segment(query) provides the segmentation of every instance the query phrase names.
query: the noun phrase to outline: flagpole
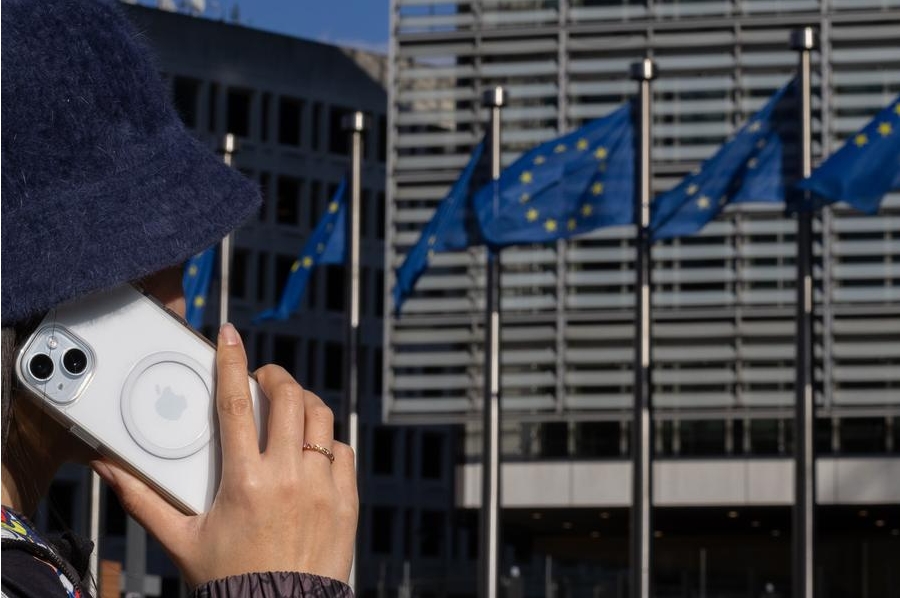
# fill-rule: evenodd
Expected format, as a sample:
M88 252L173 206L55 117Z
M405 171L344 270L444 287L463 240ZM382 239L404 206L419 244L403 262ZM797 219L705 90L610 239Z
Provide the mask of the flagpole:
M814 594L814 519L815 497L814 412L813 308L812 261L812 213L809 201L803 201L797 212L797 236L796 373L794 428L795 448L795 497L793 509L793 597L798 598L812 598ZM800 149L801 163L800 180L811 175L811 52L816 46L815 31L809 26L791 32L790 47L799 53L800 89ZM808 192L803 192L805 197L796 199L809 200Z
M649 57L631 65L630 74L639 84L639 119L638 162L636 172L638 192L635 197L636 249L634 390L632 441L631 577L631 598L650 598L652 581L652 458L651 344L650 283L651 268L650 217L651 187L651 81L656 75L655 63Z
M229 321L230 274L231 258L233 237L234 233L232 231L222 239L220 246L220 274L219 321L220 325ZM236 143L235 136L231 133L227 133L224 138L222 149L223 151L223 160L226 165L230 167L233 165L233 154L236 148Z
M363 112L357 111L342 118L343 129L350 134L351 147L350 199L347 206L349 211L346 220L347 257L346 278L348 321L346 335L345 368L346 375L345 412L345 427L344 437L354 452L358 455L358 406L359 390L358 367L360 317L360 234L361 212L361 168L363 145L362 135L366 127L366 118ZM348 583L355 591L356 581L356 545L354 545L354 556Z
M482 554L481 598L497 598L499 593L500 523L501 499L500 492L501 458L500 435L500 271L499 250L487 247L486 312L484 352L485 353L483 410L482 493L481 518ZM491 177L494 190L494 214L499 213L498 181L501 167L500 134L500 112L506 101L506 95L503 87L498 86L483 92L483 106L490 107L491 144Z
M89 523L89 538L93 542L94 548L89 557L89 571L90 573L89 588L90 593L95 596L100 596L100 581L99 560L98 556L100 549L100 528L101 506L101 480L97 473L89 470L89 515L88 519Z

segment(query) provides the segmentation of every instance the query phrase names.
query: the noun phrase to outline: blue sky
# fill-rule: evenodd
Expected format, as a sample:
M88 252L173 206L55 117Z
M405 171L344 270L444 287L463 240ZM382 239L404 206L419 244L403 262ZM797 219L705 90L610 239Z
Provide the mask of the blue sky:
M242 22L248 26L331 43L387 52L389 12L389 0L246 0L237 2L220 0L221 5L238 5Z
M254 28L341 45L350 46L387 54L390 0L205 0L207 18L230 20L237 11L241 24ZM169 0L170 4L180 6L188 4L185 0ZM158 4L157 0L140 0L141 4L154 6Z

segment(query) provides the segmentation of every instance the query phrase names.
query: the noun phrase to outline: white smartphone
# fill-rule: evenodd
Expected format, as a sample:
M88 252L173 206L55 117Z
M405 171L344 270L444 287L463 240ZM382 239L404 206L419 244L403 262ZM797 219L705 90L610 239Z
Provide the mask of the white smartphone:
M123 285L112 290L91 294L50 311L18 352L15 367L19 382L38 400L42 408L90 446L136 473L179 509L190 514L208 511L217 490L221 469L215 405L215 347L172 312L131 285ZM261 451L265 448L267 402L254 379L248 375Z

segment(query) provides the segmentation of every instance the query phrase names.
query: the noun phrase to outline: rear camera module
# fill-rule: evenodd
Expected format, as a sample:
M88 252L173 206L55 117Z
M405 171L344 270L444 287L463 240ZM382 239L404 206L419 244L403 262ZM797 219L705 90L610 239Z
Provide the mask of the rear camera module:
M81 349L74 348L67 351L64 355L62 361L64 369L69 373L73 375L80 375L85 371L88 361L86 354Z
M47 380L52 376L54 369L53 361L47 354L37 354L29 361L29 370L32 376L38 380Z

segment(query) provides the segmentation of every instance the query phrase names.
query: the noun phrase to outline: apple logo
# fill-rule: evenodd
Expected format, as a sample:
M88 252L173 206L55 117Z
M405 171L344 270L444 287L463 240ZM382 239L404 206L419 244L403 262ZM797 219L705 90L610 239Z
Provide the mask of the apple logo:
M156 388L157 398L155 405L158 414L162 417L170 421L175 421L179 419L187 407L187 402L184 396L176 394L169 385L162 389L157 384Z

